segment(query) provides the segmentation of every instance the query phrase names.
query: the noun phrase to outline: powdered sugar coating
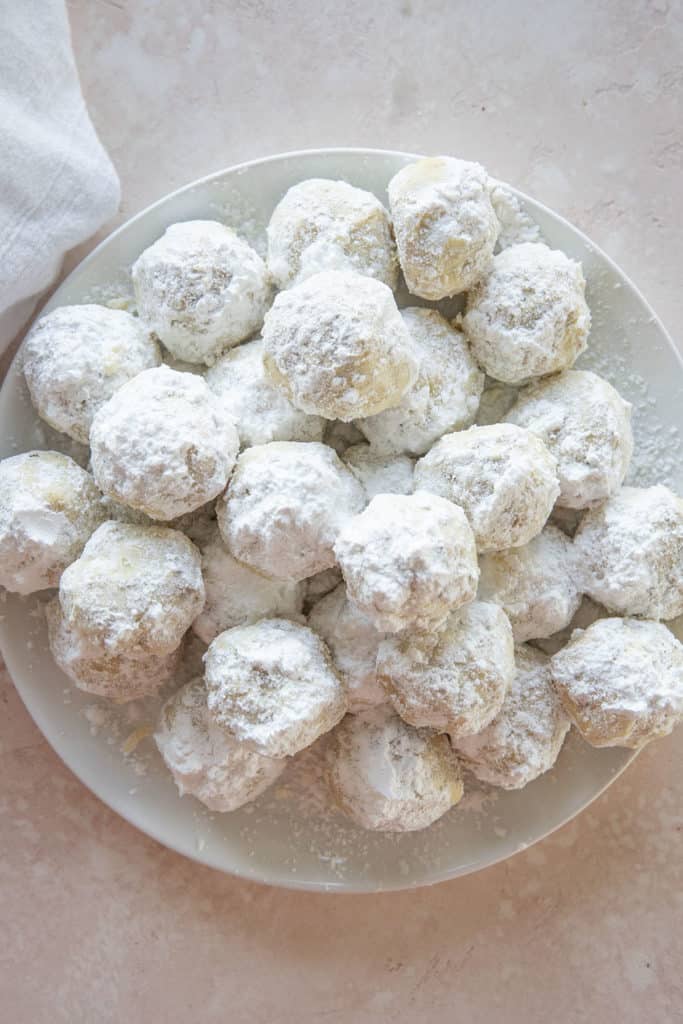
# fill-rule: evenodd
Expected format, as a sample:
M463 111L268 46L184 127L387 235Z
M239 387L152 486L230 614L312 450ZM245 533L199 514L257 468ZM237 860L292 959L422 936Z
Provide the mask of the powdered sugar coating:
M599 618L610 617L610 613L584 595L577 611L568 625L563 629L547 638L541 638L530 641L530 645L551 656L564 647L576 629L585 629Z
M96 482L105 495L159 520L167 521L198 508L218 495L225 487L239 448L239 438L233 421L200 376L178 372L163 366L145 371L119 389L94 417L91 432L92 467Z
M524 242L535 242L542 241L540 229L523 207L515 194L502 184L489 179L489 192L491 200L500 228L495 251L499 251L512 245Z
M274 441L321 441L325 422L321 417L309 415L299 410L266 379L263 363L263 340L257 339L239 346L219 358L206 374L206 382L219 401L221 408L235 420L242 448Z
M535 382L522 389L516 402L506 417L507 421L528 429L540 437L557 460L560 485L559 505L572 508L584 508L603 500L620 488L627 473L633 450L633 437L631 429L631 407L607 381L588 371L567 370L559 375Z
M546 638L566 627L572 619L582 601L572 541L553 525L546 525L543 530L526 545L502 551L483 554L480 560L479 599L492 602L502 607L510 621L516 644L532 639Z
M53 451L32 451L8 458L0 462L0 585L11 591L26 594L56 586L64 569L78 557L90 535L105 518L101 497L90 475L65 454Z
M205 596L199 552L188 538L179 532L163 527L145 527L108 521L98 528L89 540L80 556L61 576L59 598L67 627L80 631L94 652L108 655L149 653L163 656L177 648L189 626L202 609Z
M282 289L290 287L323 270L346 270L366 275L381 281L392 289L396 287L398 272L397 254L387 211L373 194L342 181L323 179L308 179L291 187L277 205L268 224L268 267L277 286Z
M652 739L669 734L683 718L683 646L662 623L632 619L608 618L596 621L584 631L576 630L567 646L554 655L551 662L554 683L567 712L585 739L595 747L618 746L637 748Z
M163 236L141 254L132 267L132 278L140 317L176 358L192 363L212 363L223 351L236 345L260 328L271 294L271 285L266 266L260 256L230 228L218 222L198 220L173 224L167 228Z
M568 368L586 348L590 322L590 312L585 300L585 282L580 264L558 250L552 250L542 243L523 243L509 247L495 256L490 272L468 294L463 326L476 359L489 375L504 382L513 384Z
M424 298L435 300L458 294L472 287L489 267L500 228L489 195L487 173L481 165L449 157L440 156L422 159L403 168L390 181L388 187L389 202L401 265L409 291Z
M33 404L41 417L53 427L83 444L88 444L90 428L94 414L120 386L140 372L160 364L161 357L158 345L140 321L126 312L92 304L60 307L40 318L29 332L22 349L24 375Z
M375 279L352 273L330 271L317 274L277 296L265 319L263 333L266 377L302 411L330 419L351 420L375 414L398 403L415 379L417 368L412 352L409 333L397 308L391 289Z
M445 736L435 736L424 730L416 730L407 725L388 707L382 706L346 718L335 730L326 756L328 784L340 808L361 827L373 830L403 832L427 828L460 800L463 794L462 778L457 760Z
M156 694L160 688L172 678L179 664L181 647L164 654L140 652L104 654L97 647L93 648L86 635L66 622L58 597L47 605L46 612L50 650L56 663L81 691L122 703Z
M309 616L309 626L322 637L329 647L335 665L346 685L349 712L356 713L386 701L385 691L377 679L376 662L378 648L384 634L375 629L371 621L348 599L345 587L343 583L316 603Z
M516 672L509 691L498 714L480 733L458 739L455 746L458 755L478 780L506 789L520 789L554 766L570 725L561 703L553 688L549 657L523 644L515 649Z
M320 638L310 628L282 619L264 619L257 623L233 628L222 633L212 642L205 656L206 679L210 714L217 724L229 730L237 739L264 756L279 758L291 755L313 743L318 737L333 728L346 712L347 698L343 684L332 667L329 652Z
M378 494L411 494L413 489L414 461L407 455L388 455L377 453L369 444L358 444L347 448L343 455L343 461L362 485L369 501Z
M200 547L209 542L216 528L216 502L213 500L200 507L166 522L162 525L181 532ZM145 514L109 498L103 498L102 502L106 510L106 518L119 522L145 526L159 526L158 522Z
M415 466L414 486L445 497L463 508L475 534L478 551L485 552L520 546L527 543L540 532L549 516L559 492L556 461L542 442L531 432L510 424L494 424L445 435Z
M683 613L683 500L663 485L647 488L624 487L601 505L587 511L577 531L574 541L582 571L584 592L613 613L655 619L672 619Z
M274 442L246 449L240 456L226 493L218 502L217 513L220 532L233 556L260 573L279 579L295 581L302 580L336 564L334 545L342 525L365 505L365 495L360 484L329 447L318 443Z
M514 646L511 626L503 611L496 604L474 601L452 613L437 632L412 632L385 639L380 646L377 663L378 676L396 710L406 722L417 727L429 727L457 738L479 732L499 713L514 676Z
M208 712L206 687L203 679L199 678L189 682L173 695L162 707L154 737L157 746L167 767L171 773L181 796L187 794L194 796L213 812L230 812L257 798L280 776L286 765L286 761L263 757L236 741L230 733L216 724Z
M410 333L418 366L417 379L397 406L370 417L358 420L357 424L377 452L405 452L414 455L422 455L445 433L466 428L474 421L484 385L484 377L471 354L463 334L435 310L411 307L401 310L401 315Z
M335 552L344 576L349 598L379 631L393 632L410 628L427 629L438 627L453 609L474 598L478 579L477 555L473 533L461 508L442 498L426 492L418 492L411 495L377 495L361 514L349 520L341 530L335 545Z
M206 593L204 608L193 623L193 631L208 645L224 630L270 616L295 617L301 613L305 588L302 583L294 583L267 578L235 559L226 548L215 524L210 537L201 547L202 571Z

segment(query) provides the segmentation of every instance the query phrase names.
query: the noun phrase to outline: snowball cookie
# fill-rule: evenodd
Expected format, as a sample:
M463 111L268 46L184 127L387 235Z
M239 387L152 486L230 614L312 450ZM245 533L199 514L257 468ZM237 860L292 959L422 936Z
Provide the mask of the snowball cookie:
M551 525L547 526L526 545L483 555L480 559L479 599L492 602L502 607L510 621L516 644L531 639L546 638L566 627L572 619L582 601L572 542L563 532Z
M612 613L658 619L672 619L683 613L683 500L663 485L647 488L624 487L604 503L585 513L574 540L578 559L583 568L583 588L585 593Z
M425 491L409 495L377 495L362 513L349 520L341 530L335 545L335 553L343 574L350 599L378 630L394 632L409 628L428 629L438 626L453 609L475 598L478 578L478 566L474 537L463 510L442 498Z
M207 645L220 633L235 626L272 616L295 617L301 613L305 588L304 584L269 579L236 560L226 548L215 524L210 538L201 548L202 570L206 593L206 601L203 609L193 624L193 630Z
M173 651L163 654L136 652L128 654L104 654L92 647L86 635L66 623L58 598L54 598L46 607L46 612L50 650L57 665L82 691L121 703L153 695L172 678L179 664L181 652L180 646Z
M87 445L92 420L95 413L119 387L142 371L160 365L161 357L158 345L140 321L126 312L92 304L61 307L40 318L28 334L22 350L24 375L34 405L40 416L54 428Z
M82 633L94 652L110 655L150 653L160 655L173 651L180 643L184 634L203 607L205 596L199 552L189 539L177 531L162 527L147 527L108 521L98 528L87 543L80 557L63 573L60 583L60 602L67 626Z
M468 427L475 419L485 379L473 358L463 334L435 310L419 308L407 308L400 312L413 340L413 350L418 360L418 375L416 381L397 406L356 422L375 449L382 452L405 452L415 455L424 454L444 433Z
M540 532L549 516L559 492L555 460L543 443L531 432L510 424L493 424L446 435L415 465L414 489L423 489L445 497L463 508L474 532L479 552L486 552L524 545Z
M396 710L406 722L417 727L425 726L459 737L478 732L488 724L499 711L514 676L514 648L511 626L504 613L496 604L475 601L453 612L437 632L418 631L386 638L380 646L377 663L378 676Z
M413 490L414 461L406 455L391 455L379 454L368 444L363 443L347 448L343 455L343 461L362 485L369 501L378 494L410 494Z
M207 371L205 381L216 396L223 410L233 417L236 423L242 447L248 447L273 441L322 441L325 421L320 417L308 415L298 409L266 380L263 364L263 341L258 339L239 346L223 356Z
M343 684L332 666L329 652L320 638L309 628L287 620L271 618L225 631L212 642L205 656L205 664L209 711L215 722L231 732L237 739L264 756L280 758L292 755L310 745L320 736L334 727L347 711L347 698Z
M554 683L567 712L585 739L595 747L616 746L637 748L652 739L669 734L683 718L683 646L662 623L630 619L608 618L596 621L584 631L576 630L567 646L552 656L551 667Z
M334 545L341 526L366 505L363 488L330 447L318 443L275 442L247 449L241 454L227 490L217 504L218 524L224 540L234 557L267 576L297 582L335 565Z
M194 796L212 811L227 812L235 810L258 797L280 776L286 764L285 760L264 757L241 744L226 730L217 725L208 712L206 687L202 678L196 678L177 691L162 707L154 738L165 764L171 773L181 796L187 794Z
M542 440L557 460L560 485L559 505L574 508L584 508L603 500L620 487L626 475L633 450L633 438L631 428L631 407L608 382L591 372L570 370L530 385L521 390L516 403L506 417L507 421L530 430Z
M493 208L487 187L489 179L484 168L478 164L443 156L423 159L406 166L391 179L388 186L389 202L402 270L410 293L427 299L436 300L458 294L470 288L489 267L500 227Z
M105 495L159 520L169 520L196 509L218 495L225 487L239 449L239 438L232 418L200 377L175 371L163 366L145 371L119 389L94 417L91 432L92 467L96 482Z
M509 691L498 714L481 732L459 739L456 743L456 752L463 762L480 781L506 789L520 789L554 766L570 725L561 703L553 688L548 657L530 646L522 645L515 649L516 672Z
M259 329L270 300L271 288L266 266L258 254L230 228L218 222L197 220L174 224L167 228L163 236L143 252L132 267L132 278L140 317L175 357L190 363L212 363L226 349L231 348Z
M352 714L386 701L386 693L377 679L376 660L379 645L384 635L375 628L370 620L348 599L345 586L341 584L316 603L309 616L309 626L322 637L329 647L335 665L346 685L348 698L348 709Z
M346 421L374 414L398 404L415 379L417 370L409 333L397 308L391 289L377 280L357 274L331 271L314 275L302 283L278 295L266 316L263 331L266 376L303 412Z
M78 557L89 537L105 518L101 497L90 475L65 454L52 451L31 451L0 461L0 585L13 592L25 594L57 586L63 570Z
M487 374L501 381L512 384L523 382L529 378L554 373L571 366L586 347L591 317L584 295L585 282L580 264L559 251L550 249L542 243L522 243L505 249L495 257L490 273L468 293L463 326L475 357Z
M348 716L334 732L326 755L327 777L332 794L342 810L357 824L366 829L397 832L412 831L426 828L462 799L463 787L459 764L445 736L436 736L425 730L416 730L407 725L386 705Z
M321 271L328 270L352 271L377 279L393 289L397 285L398 263L388 213L378 199L371 193L342 181L323 179L308 179L290 188L276 207L267 228L268 244L268 268L278 288L286 289Z

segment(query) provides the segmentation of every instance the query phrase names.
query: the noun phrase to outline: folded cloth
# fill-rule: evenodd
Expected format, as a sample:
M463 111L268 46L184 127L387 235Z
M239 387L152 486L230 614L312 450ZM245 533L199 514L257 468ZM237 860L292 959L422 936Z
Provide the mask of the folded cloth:
M117 175L93 128L84 103L71 46L69 25L63 0L0 0L2 27L0 34L0 354L30 315L39 294L56 279L65 252L89 237L116 212L121 194Z

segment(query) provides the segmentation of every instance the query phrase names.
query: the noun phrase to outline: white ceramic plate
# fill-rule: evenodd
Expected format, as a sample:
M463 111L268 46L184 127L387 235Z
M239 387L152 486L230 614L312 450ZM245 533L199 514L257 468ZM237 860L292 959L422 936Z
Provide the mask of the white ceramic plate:
M306 770L293 770L256 804L229 815L212 815L189 796L180 800L148 737L128 759L121 754L120 743L139 723L124 723L115 737L108 723L96 729L98 711L83 714L97 702L72 687L50 658L39 599L7 595L0 624L0 644L11 675L30 713L55 750L86 786L124 818L165 845L213 867L272 884L312 889L367 891L407 888L432 883L477 870L529 846L574 816L609 785L634 756L623 750L593 750L571 735L554 770L518 793L475 791L428 831L400 836L364 833L325 807L320 786ZM590 351L581 363L599 371L636 405L635 428L643 444L636 458L636 480L643 483L662 481L683 488L678 432L683 404L683 366L666 332L639 292L613 263L569 223L531 199L516 193L548 242L583 262L593 316ZM127 286L127 267L171 222L199 218L224 218L255 243L263 245L264 229L273 207L288 187L309 177L341 178L374 192L386 202L385 187L391 176L412 157L402 153L365 150L325 150L286 154L228 169L168 195L117 230L85 259L56 292L45 309L71 303L102 300ZM35 447L55 447L55 435L45 431L31 407L16 359L0 394L0 457ZM150 720L149 707L141 707L140 722Z

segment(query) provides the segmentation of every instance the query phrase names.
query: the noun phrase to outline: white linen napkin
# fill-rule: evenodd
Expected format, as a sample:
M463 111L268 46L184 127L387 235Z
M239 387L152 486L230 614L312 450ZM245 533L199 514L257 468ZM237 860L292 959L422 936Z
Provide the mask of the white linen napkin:
M0 355L30 315L39 295L56 279L64 254L91 235L116 212L120 197L120 185L113 166L96 135L85 106L72 51L68 19L63 0L0 0L0 265Z

